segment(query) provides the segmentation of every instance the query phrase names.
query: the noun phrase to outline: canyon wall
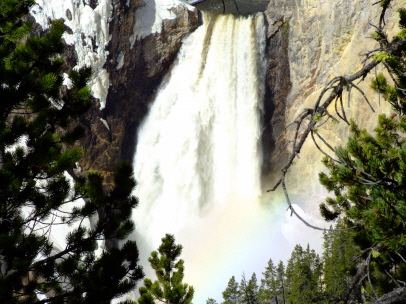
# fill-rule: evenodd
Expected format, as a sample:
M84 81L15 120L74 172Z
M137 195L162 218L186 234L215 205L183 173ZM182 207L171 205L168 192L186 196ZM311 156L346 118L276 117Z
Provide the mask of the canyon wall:
M78 144L86 151L75 173L94 171L101 173L105 178L106 190L110 188L116 166L120 162L133 160L137 130L160 84L169 72L185 36L196 29L202 22L200 12L192 6L177 0L68 0L61 2L50 0L36 0L36 4L30 10L31 15L30 20L35 21L34 32L39 35L49 28L51 20L63 19L65 23L65 31L63 38L66 44L65 54L61 54L65 60L65 73L73 68L92 67L93 73L89 84L92 94L93 108L84 116L79 121L85 128L85 136Z
M268 38L269 67L268 79L269 91L273 92L266 101L273 112L263 123L272 133L267 135L273 142L269 145L266 160L271 173L278 174L293 145L288 141L293 138L294 127L286 127L306 108L312 108L322 89L335 76L349 76L361 68L365 53L376 48L378 44L370 37L374 30L372 24L378 24L380 12L380 4L374 5L368 1L338 0L333 1L299 0L271 0L265 13L268 21ZM290 191L294 199L301 197L300 202L321 200L326 196L318 184L318 172L322 169L320 160L323 156L309 139L302 149L300 156L288 176ZM345 107L348 117L353 118L363 127L371 130L375 127L377 117L363 100L362 96L353 90L351 96L351 104L349 108L345 97ZM345 144L348 130L345 123L341 122L337 125L330 123L323 126L320 131L333 146ZM370 82L375 73L359 83L359 87L365 92L377 113L385 113L391 110L370 88ZM387 24L386 29L390 38L397 30L397 11L402 1L398 1L387 13L385 17ZM267 187L272 187L272 180L264 178ZM278 53L276 60L271 57ZM334 113L333 107L329 112Z
M201 23L201 15L197 10L187 6L180 5L169 8L171 14L169 19L163 19L160 29L145 36L144 32L137 36L139 32L149 30L144 28L137 28L137 11L146 8L147 3L141 1L121 1L115 0L113 4L112 15L109 25L110 40L106 48L109 54L105 65L110 81L105 107L101 109L96 105L81 122L86 128L86 135L80 144L85 148L86 153L81 165L85 171L94 170L101 172L105 176L107 184L112 182L112 175L117 164L122 161L132 161L134 152L136 137L136 131L148 110L148 106L153 99L158 87L170 69L184 37L198 27Z
M70 0L58 5L49 0L37 0L38 5L33 9L32 14L45 30L50 19L65 18L67 29L65 37L68 46L65 56L68 68L91 64L95 71L91 86L94 97L94 108L80 121L86 127L86 137L79 143L87 151L80 165L84 171L100 171L107 179L107 185L112 181L112 174L118 162L125 160L132 161L136 140L136 132L160 84L170 72L183 38L196 29L203 21L198 10L181 1L157 0L112 0L86 1ZM263 173L264 187L268 187L272 175L278 172L289 152L291 131L285 127L306 107L311 107L324 85L334 76L351 74L361 68L362 54L376 47L375 41L368 39L374 28L370 25L378 22L380 7L367 1L355 0L271 0L265 13L267 24L267 55L268 61L265 103L262 120L263 125L262 142L264 154ZM293 183L300 181L304 174L314 176L319 167L319 157L315 157L311 146L306 145L302 151L303 167L300 176L291 178ZM350 115L371 129L375 123L375 119L369 119L371 113L358 95L352 94L353 105L349 110ZM340 145L346 137L346 127L326 126L325 137ZM396 30L397 6L388 11L386 18L388 24L387 29L390 34ZM369 77L359 85L369 94L377 111L389 111L383 105L379 110L378 97L369 90Z

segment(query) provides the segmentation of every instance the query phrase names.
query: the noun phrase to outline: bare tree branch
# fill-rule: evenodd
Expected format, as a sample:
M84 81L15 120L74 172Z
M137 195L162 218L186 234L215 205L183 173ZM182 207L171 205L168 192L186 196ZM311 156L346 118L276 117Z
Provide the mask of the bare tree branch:
M400 287L388 293L387 293L376 300L369 303L372 304L388 304L401 303L405 303L406 301L406 287Z
M374 244L374 246L368 248L361 253L361 255L369 251L368 256L365 260L360 267L359 266L357 272L355 275L352 279L350 286L348 287L340 298L345 302L343 303L349 303L351 295L354 289L368 276L370 260L371 260L372 251L378 251L383 247L379 244Z

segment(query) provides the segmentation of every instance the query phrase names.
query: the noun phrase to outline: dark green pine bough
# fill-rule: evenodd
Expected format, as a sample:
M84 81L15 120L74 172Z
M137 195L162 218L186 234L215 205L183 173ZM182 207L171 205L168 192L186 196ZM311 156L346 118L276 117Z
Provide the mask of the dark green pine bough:
M81 149L71 147L83 134L82 128L73 122L90 108L90 92L86 84L91 74L90 68L70 72L72 87L68 89L63 85L62 68L65 62L57 55L62 53L64 48L61 38L64 26L62 21L55 21L44 37L30 36L31 24L23 21L34 0L1 0L0 5L0 246L0 303L109 303L113 299L133 289L144 273L138 264L138 251L135 242L128 241L120 248L114 248L109 251L103 251L99 257L94 256L98 240L109 238L124 239L132 230L134 226L130 219L131 211L137 204L137 199L130 194L135 185L130 164L120 165L115 176L115 186L109 194L103 194L102 177L95 173L78 179L73 190L64 174L66 170L71 169L81 156ZM70 232L66 239L66 247L56 250L49 238L50 232L55 225L70 225L75 223L77 227ZM83 226L83 221L97 214L98 209L106 215L91 227ZM82 206L70 209L65 206L79 198L86 199ZM26 147L15 147L20 140L25 141ZM39 301L37 293L47 295Z
M157 300L159 303L174 304L191 304L194 294L194 288L186 283L183 283L184 273L184 261L178 258L183 250L182 245L176 245L174 236L170 234L166 234L164 238L162 238L162 242L157 251L153 251L150 258L148 260L156 275L157 279L153 282L149 279L144 279L144 286L139 289L140 297L137 303L140 304L154 304Z

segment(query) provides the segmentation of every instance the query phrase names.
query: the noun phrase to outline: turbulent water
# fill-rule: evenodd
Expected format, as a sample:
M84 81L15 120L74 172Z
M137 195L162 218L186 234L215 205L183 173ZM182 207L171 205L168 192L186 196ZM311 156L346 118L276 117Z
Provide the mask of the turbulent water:
M217 284L214 275L222 280L222 284L227 283L229 277L223 278L222 271L227 277L231 268L238 268L241 272L244 261L244 250L240 249L240 244L249 245L255 237L254 233L265 221L259 202L261 194L260 181L261 152L260 139L260 121L265 78L265 28L262 14L255 17L237 18L231 15L213 16L205 13L204 24L185 40L169 79L162 85L146 119L139 131L134 164L137 179L139 183L136 193L140 200L140 206L133 212L136 225L136 236L144 265L148 254L159 246L161 238L167 233L175 234L176 241L184 246L183 258L186 264L186 281L194 285L199 290L194 303L202 303L210 294L202 295L213 289L209 284Z

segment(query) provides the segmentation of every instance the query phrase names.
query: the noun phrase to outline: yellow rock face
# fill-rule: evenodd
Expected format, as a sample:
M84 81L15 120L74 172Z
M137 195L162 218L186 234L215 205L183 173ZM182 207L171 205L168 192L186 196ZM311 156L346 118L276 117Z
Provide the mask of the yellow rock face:
M329 80L337 76L349 76L362 68L363 54L376 48L378 44L370 37L375 29L368 23L379 24L380 5L372 6L371 2L367 1L342 0L336 1L307 0L301 1L281 1L271 0L266 13L271 30L273 24L280 20L289 22L289 58L292 87L286 103L285 124L291 123L306 108L312 108L320 93ZM318 174L323 168L320 161L323 156L316 148L310 137L288 175L288 186L295 203L299 203L310 211L316 211L318 204L325 198L326 194L318 182ZM372 131L377 121L378 114L391 112L390 108L370 87L371 79L375 76L374 71L366 79L357 85L365 92L376 112L374 114L360 94L352 89L350 107L345 97L344 105L347 117L355 119L361 127ZM348 134L347 125L343 122L336 124L329 122L318 130L332 146L345 145ZM397 11L400 6L399 1L386 13L387 31L390 38L398 31L397 21L398 17ZM285 135L288 141L294 135L294 126L287 130ZM329 109L331 114L336 113L333 104ZM287 149L291 151L291 143ZM376 73L381 72L378 67ZM325 147L321 142L321 147Z

